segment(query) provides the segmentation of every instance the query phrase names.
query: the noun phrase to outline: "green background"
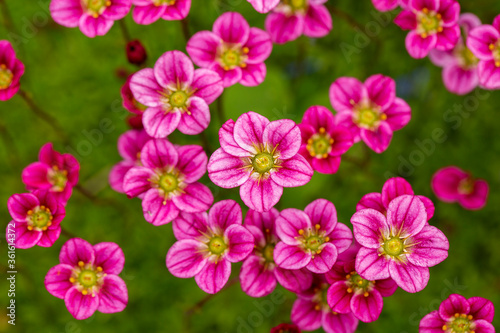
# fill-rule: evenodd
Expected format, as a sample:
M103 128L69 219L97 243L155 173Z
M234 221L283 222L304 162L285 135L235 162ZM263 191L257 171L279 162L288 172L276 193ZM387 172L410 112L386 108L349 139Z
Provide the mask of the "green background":
M288 321L294 296L279 286L272 296L256 299L246 296L237 283L207 301L201 309L189 310L206 296L192 279L175 279L165 267L165 255L175 240L170 225L155 227L144 220L139 199L131 200L111 190L107 183L107 175L111 167L120 160L116 147L117 138L127 129L119 92L124 81L116 71L134 72L138 68L127 63L124 50L125 41L117 23L105 37L87 38L77 29L68 29L53 23L48 14L49 0L31 1L6 0L14 25L6 28L5 15L1 19L0 38L14 41L18 56L27 67L21 82L23 89L30 92L39 106L58 119L71 139L71 145L64 145L52 128L35 116L19 96L0 104L0 211L4 226L10 219L5 203L10 195L25 191L20 177L23 167L36 160L39 148L50 140L62 152L76 151L81 164L80 185L93 194L92 200L76 190L68 203L63 227L71 233L94 243L105 241L117 242L123 249L127 260L122 275L129 290L129 304L121 314L96 314L88 320L77 321L67 311L63 301L50 295L43 285L45 273L58 262L59 250L68 237L64 235L50 248L35 247L27 250L17 250L16 327L8 326L5 314L8 301L5 274L0 281L0 331L27 332L206 332L229 333L269 332L270 327ZM268 72L265 82L257 87L249 88L238 85L226 89L223 100L226 117L235 119L242 113L253 110L272 119L289 118L299 122L305 109L314 104L330 106L328 92L330 84L341 75L362 79L381 72L397 79L397 94L411 104L413 116L409 125L396 133L388 150L379 155L358 144L349 151L336 175L315 175L310 183L300 188L286 189L278 208L303 208L314 199L321 197L331 200L337 207L339 220L348 224L359 199L368 192L380 191L385 180L392 175L401 174L412 184L415 192L429 197L436 203L436 215L430 222L445 232L450 242L449 259L432 269L428 287L415 295L399 290L391 297L384 299L384 309L378 321L368 324L360 323L358 332L417 332L419 320L451 293L460 293L467 297L483 296L500 305L500 241L499 214L500 152L499 121L500 93L477 90L466 96L454 96L443 87L440 70L428 61L411 59L404 47L405 32L386 19L395 17L396 12L377 16L370 0L354 1L328 1L333 11L333 29L327 37L315 40L303 37L285 45L275 45L267 64ZM439 202L429 188L431 176L438 168L454 164L490 182L489 204L480 211L466 211L458 205ZM131 35L144 43L149 54L148 67L166 50L186 50L180 22L159 21L149 26L135 25L130 14L124 19ZM245 0L193 0L189 21L190 32L209 29L222 11L237 10L254 26L263 27L265 16L257 13ZM498 0L462 1L463 12L475 12L486 24L491 22L500 9ZM218 147L217 132L220 124L214 103L211 107L213 118L207 133L213 150ZM217 200L231 198L240 201L237 189L225 190L210 185ZM169 138L180 144L200 142L198 136L188 137L177 132ZM6 272L7 248L2 235L0 250L0 269ZM237 277L241 264L234 264L232 277ZM208 176L201 180L209 185Z

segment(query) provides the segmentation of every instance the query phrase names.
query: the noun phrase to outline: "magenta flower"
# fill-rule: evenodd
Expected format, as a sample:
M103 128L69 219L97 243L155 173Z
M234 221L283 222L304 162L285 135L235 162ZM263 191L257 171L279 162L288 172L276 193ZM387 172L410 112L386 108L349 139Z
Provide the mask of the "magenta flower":
M385 151L388 147L393 137L393 132L402 128L407 125L411 118L411 110L409 106L403 99L396 97L396 90L395 81L389 77L378 74L370 77L363 83L354 78L346 77L342 77L333 82L330 88L330 100L333 107L338 112L335 117L336 123L348 128L354 136L354 142L358 142L362 139L371 149L378 153Z
M282 240L276 246L274 253L274 259L278 267L285 269L300 269L305 267L313 273L326 273L332 268L336 261L339 254L346 250L352 242L352 232L347 226L337 221L337 215L335 207L332 203L324 199L317 199L311 203L302 211L292 208L283 210L280 214L276 221L276 230L278 237Z
M296 325L283 323L273 328L272 327L270 333L301 333L300 329L296 326Z
M372 0L372 2L375 8L379 11L386 12L384 11L389 11L401 6L402 8L406 8L408 1L409 0Z
M326 333L351 333L355 332L359 322L353 313L342 314L334 311L328 305L326 296L329 285L323 275L316 275L312 285L307 291L297 294L298 298L293 305L291 313L291 321L298 326L301 330L312 331L316 330L322 327Z
M272 49L272 43L267 32L254 27L250 27L248 23L242 15L236 12L226 12L219 17L214 23L212 31L201 31L194 34L188 42L186 48L188 53L195 64L201 67L210 69L218 73L222 79L225 88L239 83L245 86L256 86L262 83L265 79L267 70L264 61L270 56Z
M54 194L57 200L65 204L71 195L73 187L77 185L79 176L79 172L80 166L77 160L71 155L66 153L62 154L54 150L52 143L48 143L41 147L39 154L39 161L29 165L22 171L22 180L25 184L28 190L43 189L48 190Z
M415 195L411 185L404 179L400 177L395 177L387 180L384 184L381 193L376 192L367 194L361 198L356 207L356 211L369 208L374 209L385 215L387 214L387 210L391 201L396 198L402 195ZM417 195L421 202L424 204L427 216L427 220L429 220L433 217L435 209L433 202L425 196Z
M37 190L31 193L15 194L9 198L7 203L8 209L13 219L7 227L7 235L14 227L15 233L15 239L14 246L23 249L30 248L36 245L44 247L51 247L59 237L61 232L60 224L65 216L65 209L63 204L57 201L56 197L50 192L46 190ZM6 238L8 241L13 239Z
M488 89L500 89L500 14L494 20L492 25L482 25L475 28L470 32L466 42L468 47L479 60L478 67L479 81L482 86Z
M333 114L326 108L322 106L311 106L305 113L299 127L301 131L302 143L299 153L306 158L311 165L313 169L321 173L330 174L337 172L341 161L341 155L345 153L353 144L353 140L351 132L343 127L336 125Z
M391 201L387 210L387 217L375 209L364 209L355 213L351 219L354 229L354 237L361 246L356 258L355 270L364 280L382 280L390 277L404 290L411 293L421 291L427 285L429 278L429 268L438 264L447 258L449 246L446 236L437 228L427 223L427 216L424 205L418 197L410 195L401 195Z
M221 290L227 282L231 273L231 263L241 262L253 251L254 241L252 234L242 226L242 212L240 206L234 200L224 200L213 205L208 213L187 214L183 212L173 223L174 234L178 240L169 250L166 257L166 265L172 275L181 278L189 278L193 277L200 288L207 293L214 294Z
M471 210L477 210L482 208L486 205L489 189L488 183L482 179L476 179L470 174L455 166L450 166L438 170L434 175L431 182L431 186L434 192L439 199L445 202L457 202L466 209Z
M472 297L468 299L458 294L453 294L441 303L438 310L431 312L422 319L419 326L419 333L444 333L465 332L488 333L495 333L495 329L492 323L494 316L494 306L492 302L487 299L480 297Z
M104 242L93 246L83 239L74 238L67 241L61 249L59 257L60 263L49 270L45 278L45 286L49 293L58 298L63 299L68 310L75 319L81 320L91 317L96 310L102 313L114 313L123 311L128 302L128 294L126 284L118 275L123 269L125 258L122 250L116 243Z
M274 249L279 240L276 231L276 219L280 213L274 208L269 211L262 213L251 210L249 210L245 219L245 226L254 237L254 250L243 263L240 273L240 279L242 290L250 296L255 297L262 297L268 295L274 290L277 281L287 289L293 292L299 292L309 288L312 282L312 273L306 269L292 270L288 270L277 267L274 261Z
M267 13L276 7L280 1L281 0L247 0L255 9L257 11L260 13Z
M460 95L464 95L470 92L479 85L479 79L477 67L479 61L469 49L465 45L464 40L460 38L455 47L451 50L447 51L431 50L429 54L430 60L437 66L443 67L442 76L445 87L451 92ZM469 32L474 28L481 25L481 21L476 15L469 13L465 13L460 15L458 22L460 26L464 31L465 36L468 36Z
M271 122L266 118L254 112L249 112L240 116L236 122L228 120L219 131L220 148L215 151L210 158L208 165L208 173L211 180L217 185L224 188L232 188L240 186L240 195L244 203L251 209L261 212L270 210L279 200L283 192L283 187L295 187L304 185L310 181L313 171L307 160L298 153L301 144L300 129L292 120L284 119Z
M143 119L144 128L149 135L156 138L163 138L172 133L176 128L183 133L190 135L198 134L207 128L210 121L210 113L208 105L217 99L223 91L222 81L216 72L205 69L195 69L190 59L183 53L179 51L168 51L161 56L155 64L154 68L146 68L139 71L132 76L130 86L135 100L148 107L144 112Z
M327 0L282 0L267 17L265 22L265 26L270 35L273 42L279 44L283 44L296 39L302 35L313 38L325 37L332 30L332 19L328 10L324 4Z
M133 5L135 6L133 10L133 18L136 23L146 25L152 24L161 18L165 20L181 20L187 17L189 13L191 5L191 0L172 0L168 1L158 0L131 0Z
M449 50L454 48L460 37L460 29L458 24L458 20L460 12L460 4L454 0L409 0L407 7L395 18L394 22L404 30L411 30L406 37L406 47L411 57L419 59L426 57L431 49L435 49L443 51Z
M180 146L176 147L166 140L162 139L152 139L145 144L140 153L140 166L133 167L126 173L123 183L123 188L128 197L142 196L142 205L144 216L147 222L157 226L169 223L177 217L181 211L193 213L206 211L214 201L210 189L197 181L206 173L207 157L201 146L193 145Z
M391 278L374 281L370 281L362 278L355 270L355 258L360 246L354 242L352 246L354 251L345 251L342 255L342 262L338 262L326 275L326 279L331 285L328 290L327 299L329 305L333 311L340 313L348 313L352 312L356 318L364 322L372 322L378 319L381 313L383 306L383 297L391 296L397 289L396 283ZM345 256L346 252L350 252Z
M141 151L145 144L151 139L144 130L129 130L121 135L118 140L118 151L123 160L116 164L111 170L109 174L109 182L112 189L120 193L125 193L123 186L124 179L126 174L131 168L141 165L140 159L141 155Z
M124 108L132 113L139 115L142 115L147 108L147 107L136 100L134 96L130 87L130 83L132 78L134 74L131 74L127 79L120 91L122 99L122 104Z
M13 97L19 89L20 85L20 79L23 74L25 69L24 64L20 60L16 58L16 54L10 42L6 40L0 40L0 101L6 101Z
M52 0L50 4L50 9L51 15L55 22L63 26L71 28L79 27L82 33L88 37L93 38L97 36L103 36L110 30L113 25L114 21L124 18L128 13L132 5L131 0Z

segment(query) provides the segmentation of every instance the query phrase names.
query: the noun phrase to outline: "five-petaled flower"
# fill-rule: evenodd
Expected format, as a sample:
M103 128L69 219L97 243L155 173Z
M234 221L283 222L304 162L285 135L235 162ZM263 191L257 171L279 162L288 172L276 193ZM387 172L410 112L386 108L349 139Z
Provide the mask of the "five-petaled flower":
M133 75L130 81L130 88L136 101L146 106L143 116L144 128L149 135L156 138L163 138L170 134L177 128L180 132L190 135L198 134L207 128L210 121L210 111L208 105L214 101L221 95L223 88L221 79L216 72L206 69L195 69L191 60L183 53L179 51L168 51L159 58L155 64L154 68L144 68Z
M286 269L300 269L305 267L312 272L317 273L326 273L332 268L336 261L339 254L346 250L352 242L352 232L347 226L337 221L337 213L334 205L330 201L323 199L317 199L311 203L302 211L292 208L283 210L277 219L276 224L276 228L277 234L281 240L276 246L274 253L274 259L278 267Z
M362 139L371 149L378 153L385 151L388 147L393 137L393 132L402 128L407 125L411 118L411 110L409 106L403 99L396 97L396 88L395 81L389 77L378 74L370 77L363 83L354 78L346 77L342 77L333 82L330 88L330 100L334 109L338 112L335 117L336 123L349 128L354 137L354 142L358 142Z
M223 14L214 22L213 31L201 31L194 34L188 42L186 47L187 51L195 64L203 68L207 68L217 72L222 79L225 87L231 86L239 82L241 84L245 86L255 86L260 84L264 81L267 71L264 61L268 58L272 50L272 43L268 33L260 29L254 27L250 27L248 23L242 15L236 12L228 12Z
M351 219L355 239L362 246L356 257L355 270L363 279L372 281L392 278L403 290L413 293L420 291L427 285L429 278L429 267L439 264L448 256L449 243L445 235L437 228L427 223L427 215L424 205L418 197L410 195L401 195L392 200L389 204L386 216L374 209L369 208L356 212Z
M93 245L80 238L69 239L63 246L59 256L60 263L49 270L45 278L45 286L49 293L58 298L64 299L67 309L75 319L81 320L91 317L96 310L102 313L114 313L123 311L128 302L128 294L126 284L118 275L123 269L125 258L122 250L116 243L104 242Z
M145 144L140 153L140 165L133 167L126 173L123 183L123 188L128 197L141 197L144 216L146 220L156 226L168 223L177 217L180 211L192 213L206 211L214 201L210 189L197 181L206 173L207 157L201 146L194 145L176 146L164 139L152 139Z
M165 20L182 20L188 16L191 6L191 0L131 0L133 5L135 5L132 15L135 23L147 25L155 22L161 18Z
M23 74L25 69L24 65L16 56L16 54L10 42L6 40L0 40L0 101L5 101L10 99L18 92L20 85L20 79Z
M166 257L166 266L173 275L180 278L189 278L193 277L200 288L207 293L214 294L221 290L227 282L231 273L231 264L244 260L252 251L254 247L254 240L252 234L242 226L242 214L241 207L234 200L224 200L213 205L208 213L189 214L183 212L173 223L174 234L178 240L169 250Z
M217 185L224 188L232 188L240 186L240 195L244 203L251 209L262 212L271 209L279 200L283 192L283 187L295 187L304 185L309 182L313 174L313 170L305 158L298 153L301 143L300 129L292 120L284 119L270 122L267 118L253 112L249 112L240 116L236 122L229 120L223 125L219 132L220 148L215 151L210 158L208 165L208 173L211 180Z

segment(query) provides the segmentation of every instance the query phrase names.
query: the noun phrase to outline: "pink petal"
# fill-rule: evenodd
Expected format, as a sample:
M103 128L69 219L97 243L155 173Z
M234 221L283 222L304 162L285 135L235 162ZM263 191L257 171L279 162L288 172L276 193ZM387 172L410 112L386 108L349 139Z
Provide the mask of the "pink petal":
M184 193L173 197L172 200L175 205L179 210L184 211L190 213L196 213L208 210L212 204L214 199L212 194L209 188L205 185L198 182L196 182L189 185L183 189Z
M273 43L282 44L292 41L296 39L302 34L304 30L305 23L304 17L300 15L287 15L283 13L279 12L272 12L267 15L265 23L266 30L270 35Z
M259 63L257 64L248 64L243 68L241 68L242 77L239 81L240 85L251 87L259 85L264 81L267 73L267 69L265 63Z
M475 332L480 333L495 333L495 327L490 323L484 320L477 320L474 322L475 326Z
M238 145L234 139L234 127L235 123L232 119L228 119L222 126L219 131L219 139L222 149L227 153L234 156L242 157L246 157L250 155L250 154L247 150L243 149Z
M415 265L423 267L432 267L442 262L448 257L449 243L447 238L440 230L433 226L425 225L423 229L416 235L411 238L411 242L417 244L412 247L407 256L409 262Z
M426 286L429 280L429 269L426 267L413 266L415 265L408 263L403 263L391 260L389 263L389 267L390 277L396 282L399 287L408 292L413 293L423 290Z
M375 210L383 214L385 214L386 210L385 206L382 201L382 197L381 193L369 193L365 195L364 195L358 203L356 207L356 211L361 211L359 210L370 208Z
M141 151L141 161L143 166L152 169L162 169L170 167L176 166L179 158L178 153L173 144L166 140L160 139L152 139L146 143Z
M292 120L286 119L282 119L280 120L273 121L265 126L262 136L262 142L267 144L272 147L275 147L281 159L284 160L294 157L299 151L301 143L301 135L299 127ZM238 121L235 126L235 134L238 127Z
M224 232L228 227L234 224L238 225L242 225L242 211L240 205L236 201L232 200L224 200L216 203L212 206L208 214L208 225L211 230Z
M458 62L454 55L452 51L441 51L434 49L429 52L429 60L435 65L441 67L446 67L454 65Z
M457 65L451 65L443 69L442 75L444 84L446 88L451 92L460 95L464 95L471 92L476 88L479 83L479 77L476 69L464 69Z
M217 49L222 39L211 31L201 31L194 34L189 40L187 44L186 49L189 55L192 59L195 64L201 67L210 67L214 62L217 55Z
M148 25L153 23L157 21L165 12L166 6L159 6L151 4L147 6L135 6L132 14L134 21L139 24Z
M370 291L368 296L366 298L363 293L356 293L352 298L351 306L354 314L360 320L364 322L372 322L378 319L381 313L383 306L383 301L382 297L378 291L375 289Z
M321 310L319 311L315 309L317 304L308 300L299 298L294 302L291 313L291 318L292 322L298 326L301 330L312 331L320 328L322 324L322 316L323 314Z
M334 244L330 243L324 243L320 248L321 252L313 254L311 261L307 264L306 268L314 273L319 274L323 274L329 271L333 266L337 260L338 254L337 248Z
M297 270L288 270L277 267L275 267L274 271L277 281L285 288L293 292L300 292L309 289L312 284L313 280L313 276L311 272L305 268Z
M102 268L104 273L109 274L120 274L124 267L125 259L122 249L115 243L109 242L103 242L94 245L95 257L94 265Z
M252 153L256 153L255 145L260 145L258 144L264 143L263 136L266 127L270 123L268 119L254 112L248 112L243 114L239 117L235 123L234 128L234 138L237 144L242 148Z
M178 156L177 168L182 174L185 182L190 183L194 182L201 178L205 174L208 158L202 147L197 145L185 145L177 148Z
M231 271L231 264L228 260L222 259L216 263L212 262L208 262L204 268L195 276L195 280L199 287L205 292L210 294L214 294L220 291L228 281Z
M154 68L154 74L158 82L162 87L173 86L180 84L184 86L190 86L193 80L194 72L194 67L190 58L182 52L175 50L173 51L168 51L161 56L156 62Z
M273 9L277 6L280 0L248 0L246 1L250 2L257 12L261 13L267 13Z
M423 39L420 34L415 31L410 31L407 36L405 42L407 50L411 57L418 59L423 58L427 56L430 50L434 48L437 42L437 37L434 33L430 35Z
M51 167L46 164L40 162L36 162L28 165L22 172L22 179L23 183L30 187L34 188L43 189L48 189L52 187L52 184L48 180L48 173Z
M271 53L272 49L272 42L270 36L266 31L253 27L251 27L249 35L248 40L244 46L248 48L246 64L259 64L264 62L268 58Z
M79 24L79 20L83 13L82 6L80 0L65 0L63 1L51 1L49 8L50 9L50 13L54 21L59 24L66 27L73 28L77 27Z
M441 303L438 310L439 314L442 319L447 320L452 319L456 313L463 314L469 314L470 310L470 305L466 298L461 295L457 294L451 294L448 298Z
M496 66L496 62L493 60L488 61L480 61L478 65L478 70L480 85L487 89L493 90L500 89L500 67Z
M103 277L103 284L99 292L99 305L97 309L99 312L106 313L113 313L120 312L124 310L128 302L128 293L126 285L124 281L119 277L115 275L111 274Z
M273 206L277 204L283 193L283 187L278 185L270 179L264 179L258 180L250 177L240 188L240 196L244 203L251 209L261 212L269 211Z
M279 215L279 210L273 208L267 212L260 212L249 210L246 215L243 223L247 226L255 226L264 233L267 233L273 236L276 235L276 226L275 222Z
M291 245L299 245L300 243L296 238L300 235L299 231L301 230L305 231L312 228L311 222L307 214L302 211L293 208L289 208L282 211L279 215L276 220L276 232L279 238L285 243Z
M84 240L79 238L72 238L65 243L62 247L59 257L61 264L66 264L77 268L79 262L81 261L86 264L93 264L95 259L95 253L93 248L91 244Z
M203 256L203 252L200 250L204 249L203 244L193 239L184 239L175 243L169 250L166 257L166 265L171 274L180 278L190 278L196 276L204 268L208 261Z
M44 282L46 288L49 293L57 298L64 299L67 292L73 285L69 280L72 274L73 267L69 265L63 264L58 264L50 269L46 275Z
M153 171L148 168L144 167L132 167L126 174L123 181L123 188L125 192L129 198L136 197L141 194L151 189L151 182L149 181L150 177L154 174Z
M384 297L388 297L394 294L398 287L394 280L390 279L385 279L376 281L375 289Z
M218 148L211 156L207 167L210 180L218 186L225 188L232 188L240 186L246 182L250 176L250 172L245 167L246 165L243 160L227 153L222 148Z
M442 32L437 33L437 39L435 47L438 50L445 51L453 49L459 40L461 31L458 24L454 24L453 26L449 27L445 27Z
M366 144L370 148L374 151L379 154L383 152L387 149L390 144L391 140L392 140L393 132L390 126L387 122L381 122L378 128L374 131L366 129L361 129L360 134L361 138Z
M391 178L384 183L382 190L382 200L384 207L388 207L391 201L396 198L402 195L413 195L414 193L412 186L403 178L399 177Z
M343 154L349 150L353 144L353 136L349 130L341 127L337 127L330 133L334 141L330 155L335 155L335 156Z
M421 11L425 8L430 11L438 11L441 0L409 0L408 2L408 6L413 9L417 11Z
M151 68L146 68L137 72L131 76L130 83L130 88L132 92L135 99L142 104L151 107L159 107L162 105L161 100L161 92L165 89L161 86L160 86L154 75L154 70Z
M435 209L435 207L432 201L428 198L424 196L418 195L417 197L421 200L425 207L425 209L427 214L427 218L428 222L434 215Z
M314 129L314 133L319 132L320 128L324 128L326 132L331 133L335 128L334 117L331 111L327 108L323 106L312 106L307 109L302 119L302 124L306 124L310 125ZM307 137L306 140L310 137Z
M102 36L106 34L111 28L114 22L115 21L107 19L102 15L97 18L95 18L92 16L84 14L81 17L79 21L79 26L82 33L88 37L93 38L97 36Z
M445 27L449 27L451 25L457 24L459 18L460 12L460 5L457 1L453 0L450 0L446 1L440 1L439 8L439 13L441 14L444 28Z
M65 303L68 310L75 319L80 320L86 319L93 315L97 309L99 305L99 297L93 297L92 294L83 295L76 287L71 287L65 295Z
M403 10L398 14L394 20L394 23L404 30L413 30L417 28L417 19L416 14L409 10Z
M314 5L309 5L304 20L304 35L310 37L314 38L323 37L327 35L332 29L332 19L330 13L326 7L327 6L321 5L316 6Z
M418 197L410 195L402 195L392 200L388 206L387 215L387 221L394 235L400 235L401 239L411 235L417 235L427 223L427 216L425 208L423 204Z
M58 225L52 225L52 226L47 229L47 230L42 232L41 235L40 239L38 241L37 245L43 247L50 247L59 239L61 232L61 227Z
M337 112L348 111L353 111L353 105L358 104L367 94L366 88L364 86L361 82L354 78L346 77L342 77L336 80L330 87L329 92L330 101L333 107Z
M279 242L276 246L274 250L274 260L279 267L285 269L289 269L296 270L305 267L310 263L311 259L311 255L296 245L288 245L283 242Z
M348 287L345 281L339 281L332 284L329 288L327 294L328 305L330 306L333 311L340 313L347 313L351 312L351 307L350 305L353 294L346 291Z
M120 154L126 161L130 161L134 162L138 160L138 153L140 153L145 143L151 139L145 132L144 130L130 130L119 136L118 142L118 150Z
M346 110L347 111L340 112L335 115L335 121L336 125L340 127L345 129L350 132L353 142L353 143L357 143L361 140L360 133L360 129L356 123L354 123L353 119L353 115L352 111Z
M313 175L313 170L310 165L304 157L298 154L293 157L285 161L280 164L280 168L275 172L271 173L270 179L280 186L287 187L293 187L302 186L308 183L311 179Z
M354 235L356 239L362 246L371 248L372 249L378 249L380 246L380 241L382 240L382 236L387 237L389 236L389 225L384 215L378 211L369 208L358 211L352 216L351 221L353 225Z
M162 17L162 19L167 20L181 20L185 18L186 18L189 13L191 6L191 0L178 0L172 5L167 5L165 13Z
M337 172L341 162L341 158L337 156L329 156L326 158L322 158L320 159L316 158L312 159L312 169L320 173L327 174L333 174Z
M213 27L213 31L216 35L220 36L223 41L227 43L240 44L245 44L248 40L250 31L250 27L248 23L242 15L236 12L226 12L220 16L214 23Z
M392 131L396 131L401 129L408 124L411 119L411 109L409 105L402 99L396 97L393 104L390 105L384 112L387 117L386 122L389 124Z
M242 78L243 73L242 72L242 68L240 67L236 67L232 69L226 70L217 62L215 62L207 68L211 70L216 72L221 78L223 82L223 86L226 88L231 86L239 82Z
M356 272L363 278L367 280L375 280L386 279L390 277L389 268L389 261L386 260L384 256L380 256L376 249L371 249L362 247L359 251L356 257L355 268Z
M234 263L242 261L253 251L254 247L254 237L247 229L240 225L233 224L228 227L224 233L224 238L228 239L229 250L225 257L229 261Z
M382 11L383 12L392 10L398 7L399 4L399 0L372 0L372 2L374 6L378 11Z
M442 327L446 324L446 321L445 321L439 316L438 311L432 311L432 312L423 317L419 325L419 332L422 333L442 333L443 331Z
M326 333L351 333L355 332L359 322L357 318L352 313L344 314L335 314L332 312L328 312L323 314L323 327Z
M378 74L369 77L364 83L370 100L380 107L382 110L386 110L393 103L396 96L396 85L394 80L389 77Z
M458 23L464 30L467 35L473 29L481 25L481 21L479 17L472 13L463 13L459 15Z
M199 237L206 233L207 229L208 219L208 215L206 212L196 213L192 213L180 212L179 216L173 221L172 226L173 232L177 240L190 239L194 239Z
M337 223L337 212L335 207L333 203L325 199L317 199L307 205L304 211L309 217L312 225L319 231L325 232L325 235L330 235L336 227ZM315 225L319 225L319 230Z
M493 59L493 54L489 47L492 43L495 45L500 38L500 32L491 25L482 25L478 27L473 29L469 34L466 41L467 46L472 52L476 57L482 60L489 60Z
M7 224L7 228L6 235L12 235L12 229L16 230L15 231L15 242L16 243L12 244L12 238L7 238L9 244L13 245L17 248L24 249L30 248L37 245L42 236L42 232L34 230L27 230L27 223L21 222L12 221Z
M333 232L329 235L330 239L330 242L336 246L338 253L342 253L348 249L352 243L353 239L353 235L351 230L345 224L338 222Z
M159 194L159 189L154 188L148 191L147 191L142 201L142 207L145 220L153 225L158 226L163 225L169 223L177 217L179 213L179 208L174 204L172 200L168 200Z
M439 199L448 202L452 202L458 199L460 195L458 192L458 187L460 182L468 177L467 173L457 167L449 166L451 167L446 167L439 170L434 174L431 182L431 186L434 192Z
M482 319L492 323L494 316L494 307L493 303L489 300L481 297L472 297L467 300L470 306L469 314L473 316L475 320Z
M248 295L252 297L262 297L271 293L276 288L276 279L273 270L267 265L263 263L260 257L252 255L246 259L241 268L240 275L240 281L242 290Z
M210 111L208 106L204 99L199 97L193 96L188 99L188 112L181 112L181 117L178 126L178 130L182 133L190 135L198 134L205 130L210 122Z
M223 93L224 87L222 81L220 77L216 72L206 69L196 69L194 72L193 81L191 86L194 90L194 96L204 99L207 104L211 104L213 102Z
M159 107L155 107L153 108L149 108L144 112L142 120L144 127L146 131L151 137L158 138L164 138L172 133L176 129L179 124L181 120L181 116L180 112L174 111L166 111Z
M32 210L36 207L40 205L38 198L33 194L29 193L23 193L21 194L15 194L11 196L8 200L7 205L9 212L14 220L25 222L28 215L28 211Z

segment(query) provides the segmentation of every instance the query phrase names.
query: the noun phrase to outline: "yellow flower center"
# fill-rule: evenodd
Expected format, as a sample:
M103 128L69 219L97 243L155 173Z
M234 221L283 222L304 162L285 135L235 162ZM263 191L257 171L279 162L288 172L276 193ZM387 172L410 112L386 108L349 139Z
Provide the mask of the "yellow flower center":
M170 105L175 108L184 108L186 107L186 103L189 97L187 93L181 90L179 90L172 93L169 98Z
M221 236L215 236L210 239L210 240L208 244L209 251L213 254L219 256L224 253L224 252L228 247L224 240Z
M4 64L0 65L0 89L4 89L8 88L11 84L13 80L13 74Z
M319 133L315 133L307 142L307 149L312 157L315 157L319 159L327 158L332 149L332 144L334 143L334 139L326 132L325 128L320 128Z
M178 189L179 183L178 177L170 173L166 173L166 174L161 175L158 184L159 186L164 192L169 193L174 191Z
M418 23L417 30L420 34L422 38L426 38L430 35L438 32L442 32L443 28L442 26L443 22L441 14L437 13L433 11L429 11L426 7L421 12L417 13L417 19Z
M46 231L45 230L52 225L53 216L49 208L43 206L38 206L32 210L30 210L26 213L28 214L27 218L28 230Z

